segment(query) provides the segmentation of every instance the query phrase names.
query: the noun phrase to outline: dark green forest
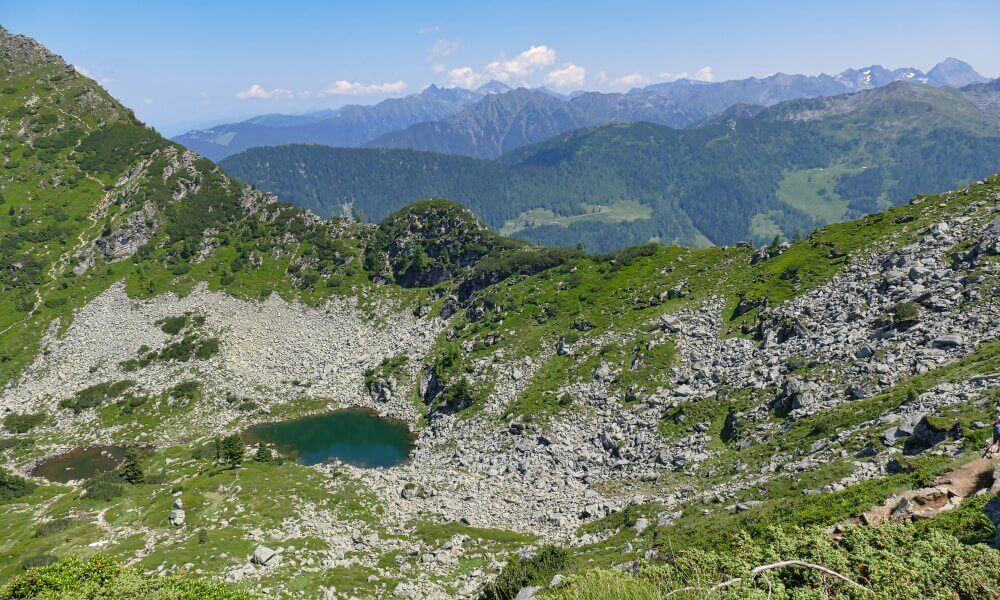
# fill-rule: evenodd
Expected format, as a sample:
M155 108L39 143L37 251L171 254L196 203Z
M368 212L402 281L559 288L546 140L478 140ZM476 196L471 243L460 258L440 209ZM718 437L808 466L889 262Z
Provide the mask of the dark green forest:
M606 206L622 200L638 201L651 208L651 218L610 222L585 218L566 223L538 223L514 233L515 237L550 246L583 246L592 251L604 251L657 239L663 242L731 244L745 239L761 244L774 235L750 231L754 215L765 215L787 238L826 223L807 211L779 199L777 189L788 171L836 166L845 168L832 190L849 204L844 219L875 211L879 200L899 203L918 193L936 193L985 176L1000 168L1000 135L997 127L956 127L951 117L967 113L972 106L958 94L933 92L929 100L924 92L914 97L895 95L874 99L853 112L820 118L795 118L795 106L780 106L750 118L739 118L684 131L647 123L617 123L576 130L512 152L492 161L410 150L334 148L309 144L252 149L225 159L221 165L233 175L325 217L349 212L375 222L414 200L435 197L451 198L468 206L494 230L532 209L546 208L559 217L588 214L588 205Z

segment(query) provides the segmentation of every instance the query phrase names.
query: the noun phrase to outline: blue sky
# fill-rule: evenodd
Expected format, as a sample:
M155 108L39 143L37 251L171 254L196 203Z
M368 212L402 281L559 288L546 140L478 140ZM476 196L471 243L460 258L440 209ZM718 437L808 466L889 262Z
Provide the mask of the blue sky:
M814 74L876 64L927 69L950 55L966 60L985 76L1000 77L1000 4L997 0L936 2L882 0L823 2L720 1L680 2L493 1L319 2L186 2L67 2L40 0L0 0L0 23L13 32L33 36L103 84L141 118L167 134L269 112L297 113L351 103L371 104L386 97L418 92L428 84L473 86L495 77L512 84L545 85L563 91L578 89L619 90L679 76L719 80L767 75L777 72Z

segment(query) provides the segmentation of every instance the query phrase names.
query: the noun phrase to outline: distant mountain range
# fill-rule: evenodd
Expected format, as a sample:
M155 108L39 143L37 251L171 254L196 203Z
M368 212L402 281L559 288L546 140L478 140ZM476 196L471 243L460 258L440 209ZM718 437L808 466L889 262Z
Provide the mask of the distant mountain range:
M778 75L713 83L683 79L634 89L626 93L575 92L567 96L544 88L512 90L508 85L493 81L475 90L431 86L418 94L387 100L372 106L353 105L299 116L272 114L175 136L174 140L216 161L251 147L299 143L311 143L348 147L360 146L416 149L493 159L509 151L573 129L614 121L648 122L679 128L698 125L738 104L768 107L788 100L835 95L883 86L898 81L955 87L987 81L966 63L951 57L925 73L912 67L892 70L876 65L862 69L849 69L835 76Z
M251 147L305 142L348 147L359 146L378 136L421 122L441 119L495 93L494 87L485 87L475 91L458 88L442 88L432 85L419 93L402 98L385 100L373 106L350 105L334 110L321 111L299 116L272 114L252 118L242 122L221 125L206 129L190 131L172 139L214 161Z
M607 250L654 240L698 245L731 244L744 239L766 244L777 234L788 238L817 226L873 212L919 193L935 193L988 175L1000 169L1000 114L996 84L973 84L960 90L899 81L886 86L830 97L796 99L772 106L739 104L697 128L677 129L649 123L614 123L568 131L488 160L405 149L364 148L354 149L298 145L253 149L225 159L221 164L232 175L325 216L358 213L377 221L415 199L445 196L464 203L493 228L506 234L546 245L583 245L592 250ZM521 96L537 102L536 92L521 90L497 96L492 105L500 107ZM552 111L573 103L549 99L545 105ZM523 136L530 131L521 122L515 129Z
M496 158L509 151L544 140L570 130L614 121L633 122L649 122L679 128L686 127L703 116L700 112L692 111L668 98L654 94L625 95L590 92L565 100L543 91L520 88L510 92L487 97L460 112L437 121L419 123L402 130L385 134L367 143L367 147L418 149L481 158Z

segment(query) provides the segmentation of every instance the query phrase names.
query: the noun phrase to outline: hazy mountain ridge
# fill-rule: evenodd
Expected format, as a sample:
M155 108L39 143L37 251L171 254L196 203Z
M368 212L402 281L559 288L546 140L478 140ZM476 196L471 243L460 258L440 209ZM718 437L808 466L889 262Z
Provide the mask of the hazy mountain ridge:
M436 123L420 123L402 131L389 133L368 143L372 147L408 148L494 159L523 145L540 142L551 136L578 127L590 126L613 121L648 122L679 128L694 126L737 105L755 105L770 106L795 99L831 96L876 88L897 82L926 83L937 86L958 86L983 79L966 63L951 58L933 68L930 76L909 67L890 71L879 66L845 71L835 77L776 74L762 79L752 78L714 83L682 80L634 89L627 94L586 93L573 95L562 108L554 105L538 91L533 102L512 101L501 118L492 103L477 103Z
M517 91L516 97L498 102L496 96L511 93L512 87L494 80L474 90L430 86L420 93L370 106L352 105L311 115L265 115L237 123L189 132L173 139L210 158L217 160L251 147L299 143L313 143L350 147L365 145L396 148L412 148L491 159L518 147L538 142L571 129L614 121L645 121L678 128L693 126L738 104L772 105L793 99L835 95L882 86L897 81L922 82L940 86L960 86L985 80L966 63L949 58L926 74L908 67L891 71L879 66L847 70L836 76L777 75L719 82L681 80L633 89L626 94L576 91L568 97L543 88L531 91L532 102L526 101L527 91ZM278 132L253 126L279 127ZM553 99L565 102L566 107L551 103Z
M222 165L238 178L273 191L324 216L340 213L345 204L376 221L411 200L442 195L464 203L496 230L513 229L517 237L544 244L572 246L581 241L590 249L607 250L657 239L692 244L731 244L746 238L762 244L778 233L788 238L824 223L872 212L918 193L944 190L1000 168L998 113L972 105L964 91L898 82L888 86L836 97L794 100L770 107L737 107L697 128L678 130L647 123L606 125L574 130L504 154L495 162L400 150L357 150L314 147L258 148L223 160ZM641 203L652 212L624 209L626 200ZM521 89L519 96L534 101L536 93ZM567 106L552 99L542 100L552 107Z
M310 116L270 115L252 118L242 122L193 131L175 137L174 140L209 158L217 160L250 147L296 143L317 143L334 146L359 146L384 133L397 130L419 122L436 120L458 111L484 97L486 93L455 88L447 89L431 86L421 92L402 98L391 98L372 106L348 105L332 111L321 111Z
M812 233L792 244L697 249L649 244L604 254L534 247L491 233L464 207L441 199L410 204L375 225L324 220L235 181L210 161L158 136L90 80L32 40L0 30L0 141L4 146L0 231L0 500L6 537L0 547L0 598L149 596L236 599L339 596L385 598L608 598L626 589L651 598L745 575L723 592L734 599L818 596L977 598L1000 586L999 522L1000 468L979 454L989 437L999 386L1000 176ZM496 162L399 150L288 147L379 156L397 173L401 155L421 156L429 173L439 165L504 169L560 167L563 182L598 187L615 169L588 174L628 143L651 155L664 148L685 168L701 144L761 150L760 163L824 158L815 127L839 117L803 121L746 118L685 132L649 124L615 124L574 131ZM300 419L350 407L405 421L413 444L408 462L373 470L339 462L306 466L286 447L251 446L240 434L253 424ZM62 483L39 476L35 466L68 450L101 444L133 446L124 465ZM793 566L753 578L753 568L792 559L831 568L856 584ZM956 151L955 139L932 139Z

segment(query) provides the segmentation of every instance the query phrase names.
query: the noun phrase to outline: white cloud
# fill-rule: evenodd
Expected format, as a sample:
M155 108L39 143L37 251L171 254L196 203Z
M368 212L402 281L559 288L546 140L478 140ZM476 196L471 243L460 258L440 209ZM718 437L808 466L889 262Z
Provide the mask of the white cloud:
M444 73L446 70L446 66L443 64L437 63L439 64L436 64L432 65L432 70L436 73Z
M483 75L477 72L469 66L451 69L448 73L448 77L453 85L466 88L473 88L483 79Z
M431 61L437 60L445 57L453 53L459 46L459 42L453 40L443 39L438 39L427 52L427 58Z
M585 80L586 74L586 69L571 63L566 63L563 68L551 71L546 78L546 82L556 87L562 88L577 87L582 86Z
M698 81L702 81L709 82L714 81L715 77L712 68L708 65L697 70L691 78Z
M533 46L522 52L514 60L498 61L493 61L486 66L486 71L494 78L501 81L507 81L515 77L523 78L538 69L554 65L556 58L556 51L544 45L539 46Z
M407 84L402 81L390 82L378 84L365 84L358 82L351 82L344 80L340 80L318 92L320 96L332 95L355 95L378 94L395 94L403 92L407 89Z
M102 85L106 85L112 83L114 80L111 78L99 78L94 75L88 70L82 66L74 65L72 66L76 71L82 75L91 79Z
M609 79L606 71L599 71L595 76L596 83L600 85L604 85L608 83Z
M436 33L441 31L441 28L438 26L430 26L426 27L421 27L418 31L419 34L424 35L432 33Z
M248 89L239 91L235 94L237 98L242 100L251 99L266 99L289 98L293 95L290 90L279 88L267 89L258 84L253 84Z
M642 74L638 73L634 73L616 78L613 82L614 85L619 86L623 86L634 87L643 85L649 82L649 78Z

